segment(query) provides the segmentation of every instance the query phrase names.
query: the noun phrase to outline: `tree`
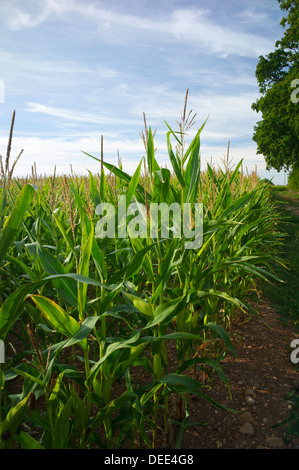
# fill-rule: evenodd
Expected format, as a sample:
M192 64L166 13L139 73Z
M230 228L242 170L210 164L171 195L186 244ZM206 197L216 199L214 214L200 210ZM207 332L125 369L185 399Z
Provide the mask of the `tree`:
M299 0L278 0L281 10L287 12L287 16L282 19L280 23L285 30L282 39L276 42L275 51L270 53L266 57L260 56L256 71L256 75L259 85L259 90L262 96L252 105L252 109L262 113L262 120L258 122L254 128L253 140L257 143L257 153L264 156L266 163L267 169L273 168L279 171L283 169L287 170L299 166L299 102L298 98L299 94Z
M289 175L288 180L288 186L291 190L295 191L299 191L299 168L298 166L294 168L293 168Z

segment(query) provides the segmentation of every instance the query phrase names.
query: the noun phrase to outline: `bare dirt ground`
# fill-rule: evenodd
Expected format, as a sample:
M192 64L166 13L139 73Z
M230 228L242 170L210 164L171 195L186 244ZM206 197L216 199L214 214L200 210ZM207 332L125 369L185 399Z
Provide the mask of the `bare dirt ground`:
M182 445L183 449L214 449L221 448L225 449L292 448L299 448L299 440L285 435L285 426L273 427L278 422L290 417L290 406L285 395L295 389L299 390L299 367L290 360L290 344L292 340L299 337L292 328L283 326L275 311L267 302L262 302L259 309L260 316L272 329L267 327L255 318L246 323L241 323L235 327L235 346L238 357L230 355L222 362L222 366L231 384L231 400L224 384L215 376L209 395L217 401L240 413L236 414L219 409L195 397L191 397L190 410L190 422L204 422L207 426L197 426L188 428L185 432Z

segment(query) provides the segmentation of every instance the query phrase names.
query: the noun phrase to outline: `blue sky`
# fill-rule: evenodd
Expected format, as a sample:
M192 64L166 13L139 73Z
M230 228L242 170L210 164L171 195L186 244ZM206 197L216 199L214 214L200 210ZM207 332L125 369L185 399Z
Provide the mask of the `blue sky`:
M75 173L99 170L97 163L83 154L82 150L97 157L100 155L100 137L104 135L104 159L116 164L118 152L126 172L132 173L144 155L144 147L139 133L144 130L143 111L149 126L156 130L155 141L158 162L162 165L168 164L165 120L175 130L183 108L185 93L189 89L188 109L196 113L196 125L191 128L187 143L209 114L208 121L201 135L202 170L210 159L216 165L221 163L230 140L230 156L235 164L242 158L249 172L256 166L261 177L273 177L276 184L284 183L284 173L266 172L264 158L256 153L256 144L252 141L253 129L260 116L251 110L251 104L260 96L255 71L259 56L274 51L275 42L283 36L283 29L279 24L283 15L276 0L121 0L83 0L0 0L0 102L0 152L5 158L11 115L16 110L12 160L24 148L24 152L15 169L16 176L30 174L32 163L36 162L38 174L52 174L56 165L57 173L70 173L70 163Z

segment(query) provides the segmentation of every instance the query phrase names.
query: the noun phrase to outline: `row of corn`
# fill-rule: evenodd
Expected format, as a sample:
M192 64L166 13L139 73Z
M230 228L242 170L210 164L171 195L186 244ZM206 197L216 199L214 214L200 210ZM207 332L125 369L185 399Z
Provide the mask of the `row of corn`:
M145 154L133 175L102 160L98 176L90 173L88 177L35 177L29 181L8 178L8 172L3 171L1 188L0 249L1 276L0 287L0 338L5 348L5 362L0 365L0 448L65 448L180 447L185 429L189 424L190 401L195 396L212 405L233 411L212 399L209 392L218 376L230 395L230 384L221 367L221 360L228 354L236 354L234 343L234 323L245 320L260 321L256 307L261 282L274 280L281 236L275 229L278 215L271 202L267 185L260 183L255 173L245 176L241 162L233 168L216 169L208 163L206 172L201 172L200 143L201 126L187 149L182 129L176 133L167 125L166 140L171 169L161 167L156 158L154 139L151 129L146 133ZM99 212L98 207L114 207L116 211L105 220L115 226L121 210L129 210L131 203L146 208L145 219L149 221L151 204L190 208L191 230L195 223L197 206L202 208L201 244L189 250L187 235L176 236L174 229L167 238L160 219L154 237L148 229L143 236L128 236L103 237L103 213ZM177 222L170 212L170 224ZM137 224L131 212L131 224Z

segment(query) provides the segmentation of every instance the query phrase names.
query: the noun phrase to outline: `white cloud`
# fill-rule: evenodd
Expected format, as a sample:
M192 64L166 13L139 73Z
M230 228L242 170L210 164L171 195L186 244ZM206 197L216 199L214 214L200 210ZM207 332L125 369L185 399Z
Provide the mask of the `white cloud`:
M40 81L43 80L43 86L44 90L51 87L53 89L59 85L67 85L68 88L83 85L87 88L91 83L111 83L112 80L119 76L119 72L107 64L85 63L77 59L58 57L52 60L42 55L38 57L32 52L25 55L17 52L10 52L0 49L0 59L2 66L2 74L6 76L9 83L15 84L18 78L21 90L24 95L24 84L26 83L25 91L30 89L30 83L34 90L40 89Z
M31 174L31 168L36 161L37 171L38 174L53 174L55 166L58 174L70 174L70 164L76 174L86 174L88 170L95 172L99 172L99 164L93 159L82 153L85 152L100 159L100 140L98 136L94 135L84 135L80 137L65 138L67 137L54 138L19 136L14 137L11 152L11 166L21 149L25 149L15 168L14 176L25 176ZM126 172L133 172L144 155L144 146L138 135L135 140L112 138L104 136L104 156L105 160L113 164L117 164L117 150L126 163ZM0 137L0 149L6 149L7 145L7 137Z
M173 10L165 21L165 17L148 17L122 13L101 7L101 4L80 2L76 0L66 0L62 1L52 0L45 0L42 6L41 12L37 14L31 13L12 6L7 23L9 28L14 31L39 25L50 19L51 14L67 24L71 14L96 25L98 33L110 41L115 41L119 43L125 39L127 43L130 39L136 41L138 35L141 40L140 34L148 34L147 40L154 40L179 43L184 42L199 50L205 50L208 46L210 53L218 54L224 57L230 54L251 57L257 57L270 51L274 44L265 37L247 33L232 27L219 25L208 16L206 9L198 8L184 8Z
M8 27L13 31L17 31L21 29L33 27L38 25L44 22L48 17L47 8L41 15L34 16L29 13L16 8L13 12L8 21Z
M11 164L22 148L24 152L16 166L14 176L26 176L31 174L31 167L36 162L38 175L53 174L55 166L57 174L71 174L71 166L75 174L87 174L89 170L95 173L99 173L99 164L93 159L85 155L83 151L100 159L100 142L96 136L88 135L76 139L27 137L15 137L13 141ZM126 173L132 174L145 154L144 148L141 139L116 139L112 137L104 139L104 160L117 166L117 150L119 153ZM256 149L254 144L238 146L231 140L230 157L234 166L243 158L244 171L253 172L256 164L259 176L269 178L274 177L274 184L283 184L284 175L275 171L267 172L264 160L261 156L256 155ZM227 143L219 146L211 144L207 145L203 138L201 148L201 167L203 172L206 168L206 162L211 163L211 156L213 165L223 167L223 159L226 155L227 149ZM156 157L159 164L171 168L167 152L165 138L160 137L156 142L158 148ZM0 137L0 149L6 148L7 138Z
M98 115L88 114L84 114L77 111L72 111L67 109L59 108L38 103L30 102L27 103L27 107L26 111L36 113L44 114L55 117L70 121L77 121L93 123L99 123L100 119Z
M270 20L269 15L263 12L258 11L255 7L249 7L239 12L235 15L239 20L242 20L247 23L260 24L260 23L264 24Z

